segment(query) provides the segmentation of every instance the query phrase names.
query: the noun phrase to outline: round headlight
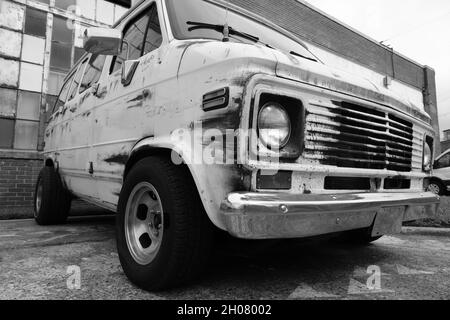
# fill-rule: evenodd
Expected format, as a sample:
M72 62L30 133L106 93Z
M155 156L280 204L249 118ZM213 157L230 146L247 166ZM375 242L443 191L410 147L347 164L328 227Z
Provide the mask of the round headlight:
M423 165L424 170L428 171L431 170L432 152L431 148L427 142L425 142L424 145Z
M265 146L271 149L281 149L288 143L291 133L291 124L289 116L284 108L279 103L269 102L264 105L259 112L258 123L259 137Z

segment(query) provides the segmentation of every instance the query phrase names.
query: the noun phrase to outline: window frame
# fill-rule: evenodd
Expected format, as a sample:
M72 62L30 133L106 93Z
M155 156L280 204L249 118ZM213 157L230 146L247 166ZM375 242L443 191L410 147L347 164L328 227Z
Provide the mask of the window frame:
M57 112L56 107L58 104L59 99L66 85L69 85L69 90L72 83L76 72L78 70L78 66L76 69L69 73L69 74L61 87L61 88L55 102L51 112L52 116ZM68 98L69 91L68 91L65 99L64 104L68 102L67 100Z
M70 88L69 89L68 97L67 98L66 103L71 101L75 99L79 94L79 90L82 79L83 79L84 73L86 69L87 63L89 59L87 55L85 58L81 59L76 69L78 70L74 73L74 74L72 83ZM70 97L72 89L72 85L75 81L76 76L80 73L79 72L81 73L80 79L78 84L76 88L75 87L74 96L72 97ZM83 68L83 70L80 69Z
M89 63L91 59L93 56L93 54L89 54L87 57L87 63L83 72L82 79L81 77L80 83L78 89L78 94L80 95L87 91L88 89L92 88L93 84L99 83L99 82L101 79L103 72L104 69L107 62L107 56L102 55L98 55L96 59L100 56L104 56L104 60L103 65L101 68L100 73L98 80L87 87L82 91L81 90L82 86L81 85L86 76L88 69ZM85 59L80 59L80 61L85 61Z
M157 17L159 21L162 39L160 46L156 49L145 54L151 53L161 47L164 42L164 34L162 26L164 22L163 18L159 12L159 7L157 2L155 0L151 2L139 12L130 18L126 23L122 29L122 41L120 47L120 51L122 51L122 47L125 40L125 34L131 26L143 17L147 15L148 16L148 20L144 36L142 41L142 45L141 54L139 58L142 58L144 55L146 39L148 34L148 29L150 25L151 18L150 14L153 7L157 7L156 8ZM114 69L118 55L115 55L111 60L111 64L109 68L109 74L111 75L119 70L114 71Z
M450 153L448 153L444 155L439 159L437 161L438 166L434 169L442 169L450 167ZM442 161L445 160L445 165L442 166L441 160Z

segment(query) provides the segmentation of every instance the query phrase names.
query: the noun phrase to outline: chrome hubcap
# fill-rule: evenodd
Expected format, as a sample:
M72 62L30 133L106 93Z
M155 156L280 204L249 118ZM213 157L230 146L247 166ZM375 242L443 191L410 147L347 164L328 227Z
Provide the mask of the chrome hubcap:
M430 184L428 188L428 190L436 194L439 194L440 192L440 187L438 185L434 184Z
M35 217L36 217L41 208L42 201L42 197L43 189L42 183L40 180L38 183L36 194L35 206L36 208L35 213Z
M164 232L164 215L161 200L158 193L152 184L146 182L142 182L135 187L131 193L127 205L125 215L125 232L126 240L129 251L136 262L141 265L146 265L152 262L156 256L161 246Z

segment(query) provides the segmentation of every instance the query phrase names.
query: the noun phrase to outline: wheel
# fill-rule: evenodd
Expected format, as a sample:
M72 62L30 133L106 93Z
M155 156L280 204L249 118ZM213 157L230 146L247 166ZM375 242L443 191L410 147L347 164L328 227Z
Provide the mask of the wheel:
M438 180L432 180L429 185L428 190L440 196L443 196L445 193L445 188L443 184Z
M175 166L168 160L162 157L149 157L137 163L130 171L126 178L120 195L117 219L117 247L120 260L123 269L128 278L136 285L148 291L159 291L185 284L199 274L207 262L212 244L213 227L204 210L195 185L186 168L182 166Z
M378 240L384 236L377 236L375 237L371 236L372 228L367 228L365 229L361 229L349 231L344 233L340 235L339 240L339 242L342 242L357 245L367 245Z
M62 224L66 222L70 210L71 202L71 196L63 186L59 174L51 167L45 167L40 171L36 185L34 199L34 218L39 225L49 225Z

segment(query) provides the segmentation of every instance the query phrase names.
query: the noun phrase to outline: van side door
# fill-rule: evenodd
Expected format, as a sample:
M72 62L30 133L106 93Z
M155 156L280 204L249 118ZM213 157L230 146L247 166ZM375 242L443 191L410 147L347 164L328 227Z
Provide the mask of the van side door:
M87 99L87 93L80 94L80 86L86 66L89 61L89 57L85 56L79 65L69 89L67 100L60 114L60 122L57 133L60 138L59 145L61 145L58 157L59 173L70 191L81 198L93 199L97 198L96 186L93 182L90 173L91 145L92 119L90 112L92 105Z
M124 22L122 47L120 55L111 59L110 67L108 76L104 78L104 83L100 83L100 91L104 91L105 95L100 104L95 110L95 116L93 136L94 170L101 201L116 206L121 189L123 175L128 156L136 142L145 137L153 136L154 130L151 113L154 94L159 83L160 63L164 41L160 25L157 1L148 1L143 4L136 14ZM135 61L136 67L129 80L124 82L122 78L122 66L128 62Z

